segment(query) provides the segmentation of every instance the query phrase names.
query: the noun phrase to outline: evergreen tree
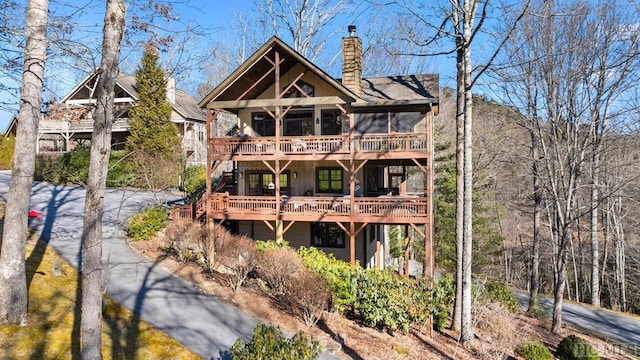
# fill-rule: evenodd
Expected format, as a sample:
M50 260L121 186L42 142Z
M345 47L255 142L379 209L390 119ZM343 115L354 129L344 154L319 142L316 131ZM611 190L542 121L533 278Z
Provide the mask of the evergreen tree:
M8 138L4 136L0 137L0 170L6 170L11 169L11 164L15 148L15 136L11 133Z
M167 82L164 71L158 63L159 58L155 46L147 45L144 52L141 64L135 74L139 99L129 112L130 135L127 139L126 149L131 154L131 164L140 184L156 189L175 185L181 165L181 143L177 127L171 120L172 105L167 101L166 93Z

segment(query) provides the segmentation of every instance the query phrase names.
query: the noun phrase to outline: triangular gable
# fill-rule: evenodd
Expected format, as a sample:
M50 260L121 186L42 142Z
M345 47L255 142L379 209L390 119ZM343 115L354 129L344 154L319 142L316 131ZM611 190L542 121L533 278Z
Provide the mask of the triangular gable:
M281 40L274 36L261 47L229 76L200 101L199 106L204 107L214 101L230 101L250 99L261 93L273 83L273 75L264 77L266 67L272 66L273 59L265 58L274 51L278 51L282 56L281 75L299 63L319 78L337 90L339 94L354 101L359 97L351 91L340 82L336 80Z
M61 100L60 102L64 104L86 104L95 102L95 88L98 80L97 71L94 71L88 75ZM127 78L128 76L120 74L116 80L116 87L115 91L116 95L116 102L131 102L137 100L137 93L134 87ZM118 94L123 94L119 96Z

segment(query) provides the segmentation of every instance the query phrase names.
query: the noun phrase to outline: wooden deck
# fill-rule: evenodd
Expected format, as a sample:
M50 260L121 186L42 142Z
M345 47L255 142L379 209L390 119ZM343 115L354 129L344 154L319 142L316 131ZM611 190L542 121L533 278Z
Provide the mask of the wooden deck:
M58 121L44 120L39 123L38 133L42 134L51 133L83 133L85 132L92 133L94 124L93 120L71 121ZM113 122L112 131L116 132L129 131L128 119L119 119Z
M353 153L356 159L375 158L427 158L427 146L426 133L411 133L395 134L360 134L351 138L347 135L327 136L281 137L230 137L210 139L210 155L213 160L254 160L272 156L303 156L309 160L314 160L349 157Z
M235 196L217 193L212 195L210 201L210 217L221 220L272 220L318 222L348 222L352 215L355 222L366 223L387 223L391 224L422 223L426 220L427 212L427 199L423 197L357 197L353 199L354 204L352 210L350 197L289 197L281 198L279 205L274 197L244 196Z

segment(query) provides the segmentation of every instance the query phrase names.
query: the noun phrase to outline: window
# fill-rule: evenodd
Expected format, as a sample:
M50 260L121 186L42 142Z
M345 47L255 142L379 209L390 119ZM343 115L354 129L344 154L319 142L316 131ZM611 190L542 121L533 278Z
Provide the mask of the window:
M317 192L322 193L343 193L343 189L342 168L318 168L316 172L316 186Z
M322 121L321 128L321 135L337 135L341 134L342 130L342 123L341 114L342 114L340 110L323 110L321 114Z
M311 223L312 245L318 247L328 247L345 248L345 233L334 223Z
M284 121L284 125L283 134L286 136L294 136L313 135L313 112L309 111L303 111L301 112L288 112L285 116Z
M314 97L314 87L311 85L303 81L299 81L295 84L298 86L292 86L286 93L282 94L283 97L288 98ZM300 88L302 91L301 93Z
M259 136L275 136L275 120L271 116L266 113L252 113L252 122L251 126L255 134Z
M251 171L247 171L247 187L249 196L275 196L275 178L273 173L269 172ZM289 194L289 187L288 183L289 173L285 172L280 174L280 191L281 195Z

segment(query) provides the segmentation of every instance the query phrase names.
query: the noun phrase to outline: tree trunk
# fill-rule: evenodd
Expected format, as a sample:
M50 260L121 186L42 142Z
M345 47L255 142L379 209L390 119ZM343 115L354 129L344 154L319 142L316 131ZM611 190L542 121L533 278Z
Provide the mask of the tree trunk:
M26 325L27 321L28 292L26 280L25 255L28 224L28 215L35 164L38 124L40 117L46 53L46 30L48 11L48 0L29 0L27 9L26 42L22 75L21 96L17 124L16 145L13 159L12 172L6 206L3 237L0 252L0 323L7 323Z
M567 250L561 248L558 260L559 264L557 266L557 280L554 289L554 300L552 322L552 332L558 335L561 331L562 319L562 309L563 299L566 283L566 264Z
M538 169L538 139L532 127L530 130L531 143L532 169L532 178L534 199L533 220L533 233L532 244L531 267L530 290L529 297L528 312L534 311L538 303L539 279L540 249L540 222L542 198L542 190L540 184L540 179Z
M474 337L474 332L472 318L472 244L473 240L472 225L472 206L473 178L472 155L472 124L473 120L472 111L473 104L472 97L472 84L471 80L472 74L470 41L473 22L473 18L469 3L465 3L465 11L466 15L464 21L464 58L462 59L464 66L464 93L465 97L464 114L464 208L463 231L463 273L461 338L461 343L468 343L472 341Z
M600 307L600 279L599 256L598 231L598 206L599 196L598 192L599 180L599 163L600 157L599 152L598 139L594 139L595 144L593 145L592 164L591 201L591 211L590 236L592 255L591 280L591 304ZM596 129L594 137L597 136L598 131Z
M99 78L96 89L97 106L94 115L94 127L91 144L91 152L85 204L82 244L82 319L81 323L82 353L82 359L100 359L102 347L101 339L102 283L102 226L103 204L111 142L111 131L113 120L115 80L118 74L118 60L124 29L125 5L123 0L107 0L103 34L102 61L98 74Z
M456 278L456 292L451 329L457 332L461 330L462 305L463 261L463 218L464 200L463 196L464 192L464 115L463 111L465 102L464 93L464 86L463 65L461 61L457 61L457 86L458 90L456 94L456 174ZM458 52L461 52L461 47L458 43ZM462 54L458 54L458 58L462 58Z

